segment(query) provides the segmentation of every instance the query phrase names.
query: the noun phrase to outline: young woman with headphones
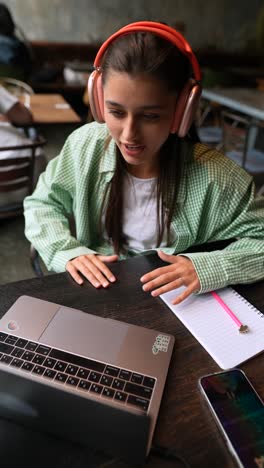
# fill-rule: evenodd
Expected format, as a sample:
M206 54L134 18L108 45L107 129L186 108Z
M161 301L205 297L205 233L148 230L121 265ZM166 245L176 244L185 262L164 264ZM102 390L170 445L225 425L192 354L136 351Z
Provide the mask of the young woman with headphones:
M67 270L77 283L82 284L86 278L96 288L107 287L116 280L111 271L111 262L131 256L157 250L160 258L170 264L145 274L141 279L143 289L155 296L183 285L187 288L173 302L178 304L192 293L203 292L223 287L229 284L253 282L264 277L264 199L255 199L252 178L243 170L223 155L191 139L191 130L201 91L201 74L197 60L190 46L181 34L163 23L149 22L137 22L126 26L114 34L102 45L95 59L95 69L88 82L91 109L96 122L85 125L70 135L58 157L50 162L35 191L25 202L26 235L39 252L48 268L58 272ZM235 239L228 247L220 251L184 253L190 247L208 242ZM76 227L76 237L70 233L68 218L74 216Z

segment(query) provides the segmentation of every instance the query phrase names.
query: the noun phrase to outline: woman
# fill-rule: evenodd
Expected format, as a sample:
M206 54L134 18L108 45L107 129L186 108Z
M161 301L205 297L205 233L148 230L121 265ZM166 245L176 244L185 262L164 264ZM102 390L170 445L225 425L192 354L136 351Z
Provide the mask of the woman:
M110 37L98 52L95 64L99 69L90 81L90 100L96 120L105 124L91 123L74 132L68 139L60 155L50 162L33 195L25 200L26 235L39 252L48 268L59 272L66 269L79 285L87 278L95 288L106 287L116 280L108 264L122 258L158 250L160 258L170 264L141 277L144 290L155 296L183 285L186 289L179 295L175 294L175 305L194 292L204 292L231 284L256 281L264 277L264 199L255 199L252 178L243 170L224 156L205 146L192 141L188 132L196 107L191 98L200 94L198 63L187 42L173 29L158 23L141 22L129 25ZM221 251L182 254L191 246L234 237L238 239ZM76 226L76 236L71 235L68 219L73 213Z

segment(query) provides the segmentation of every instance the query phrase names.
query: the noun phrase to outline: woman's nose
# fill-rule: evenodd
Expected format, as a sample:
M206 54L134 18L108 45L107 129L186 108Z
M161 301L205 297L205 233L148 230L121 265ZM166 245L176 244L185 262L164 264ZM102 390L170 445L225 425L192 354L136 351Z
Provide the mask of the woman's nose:
M138 132L136 119L132 117L129 117L124 121L123 134L124 139L128 142L132 142L135 138Z

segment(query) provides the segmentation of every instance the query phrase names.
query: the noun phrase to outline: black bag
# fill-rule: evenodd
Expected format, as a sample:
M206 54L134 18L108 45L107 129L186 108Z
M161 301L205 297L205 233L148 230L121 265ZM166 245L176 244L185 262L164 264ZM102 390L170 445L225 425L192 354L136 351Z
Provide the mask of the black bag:
M0 35L0 65L9 65L13 67L17 67L23 70L25 77L29 76L32 66L32 62L31 58L30 53L24 43L17 38L13 36L12 37L8 36Z

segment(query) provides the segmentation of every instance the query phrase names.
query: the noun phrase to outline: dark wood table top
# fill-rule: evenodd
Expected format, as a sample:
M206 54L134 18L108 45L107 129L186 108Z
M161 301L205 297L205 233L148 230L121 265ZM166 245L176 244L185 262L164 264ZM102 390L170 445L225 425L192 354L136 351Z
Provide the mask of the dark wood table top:
M235 464L198 389L198 379L203 375L220 370L217 364L159 298L153 298L150 294L143 291L139 279L142 274L162 264L161 260L155 254L131 259L111 265L111 269L118 276L118 281L108 289L96 290L88 282L79 287L67 273L50 275L39 279L25 280L0 286L0 317L4 314L20 295L29 295L79 309L94 314L120 320L175 335L175 345L153 441L159 445L172 448L187 461L190 467L234 468ZM79 468L111 466L116 467L125 466L117 463L105 464L85 449L80 447L44 434L34 433L15 424L0 419L0 455L3 447L11 443L10 462L19 456L18 460L22 460L21 448L27 467L34 466L38 456L37 468L49 466ZM264 398L264 354L261 354L240 366L251 380L259 394ZM252 285L245 285L235 288L264 313L263 281ZM180 462L169 463L153 457L146 465L150 467L185 466Z

